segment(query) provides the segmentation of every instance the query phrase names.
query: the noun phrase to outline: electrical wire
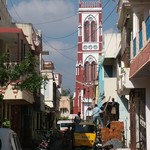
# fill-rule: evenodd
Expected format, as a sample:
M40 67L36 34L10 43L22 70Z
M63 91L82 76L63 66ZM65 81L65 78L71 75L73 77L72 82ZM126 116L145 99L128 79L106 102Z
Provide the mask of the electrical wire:
M49 46L55 50L63 56L71 60L75 60L73 59L72 59L68 57L67 57L58 51L61 50L66 50L75 49L73 48L77 47L78 44L75 45L69 48L61 49L57 49L51 45L49 43ZM48 37L44 36L46 37L44 38L43 38L46 42L47 40L45 38L50 38L55 39L59 39L68 37L76 33L77 31L78 33L78 30L66 36L62 37L52 38L53 37ZM71 15L71 16L60 19L54 20L46 23L49 23L61 21L72 17L76 15L75 13L75 15ZM104 21L103 24L107 21L107 19L111 16L117 5L115 7L110 13ZM111 1L109 0L104 6L103 8L107 6L107 4ZM17 13L16 11L15 11L18 17L21 19L21 18ZM96 31L95 31L96 33L99 28L100 27L98 27ZM11 0L10 0L12 5L13 7L13 4ZM42 24L44 23L40 23L38 24ZM91 33L91 35L89 37L93 35Z
M75 59L73 59L63 54L59 51L57 50L59 49L57 49L50 44L47 44L49 42L44 38L43 38L47 43L45 44L48 46L52 48L61 55L66 58L70 60L75 61Z
M25 21L18 15L18 14L15 8L14 7L14 6L11 0L10 1L10 2L15 13L19 19L23 22ZM16 21L15 18L14 20Z
M58 51L59 50L69 50L74 48L78 46L78 44L77 44L72 47L60 49L57 49L51 45L50 47L53 48L53 49ZM116 8L118 6L116 5L113 10L112 10L104 21L103 24L105 23L112 14ZM90 34L88 37L89 38L94 34L98 31L96 30L99 30L99 26L95 31L95 32Z
M111 11L107 17L102 23L104 24L112 14L116 8L117 6L116 4L115 6L112 11Z
M108 0L104 6L101 8L103 9L107 6L110 1L111 0Z
M62 21L75 16L78 15L76 14L78 13L74 14L70 16L63 18L58 19L46 22L45 22L34 24L35 25L48 24L49 24Z
M78 32L78 30L75 31L68 35L60 37L51 37L44 35L46 38L55 39L60 39L69 37Z

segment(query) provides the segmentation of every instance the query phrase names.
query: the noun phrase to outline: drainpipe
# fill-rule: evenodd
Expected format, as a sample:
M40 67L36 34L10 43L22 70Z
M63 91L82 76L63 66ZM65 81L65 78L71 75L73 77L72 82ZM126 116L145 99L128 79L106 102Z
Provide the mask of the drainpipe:
M103 73L103 66L104 56L100 55L99 58L99 64L98 79L98 107L100 108L102 106L102 102L104 94L104 88Z

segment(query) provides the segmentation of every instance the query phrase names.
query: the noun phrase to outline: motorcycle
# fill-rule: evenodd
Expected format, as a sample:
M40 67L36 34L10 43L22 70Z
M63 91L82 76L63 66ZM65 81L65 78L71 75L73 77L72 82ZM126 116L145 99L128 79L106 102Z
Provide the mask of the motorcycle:
M102 142L100 137L100 133L101 132L97 131L97 135L96 140L94 146L94 150L103 150L103 147Z
M48 150L49 144L50 141L48 140L42 140L40 144L38 145L37 150Z
M39 150L48 150L50 145L50 142L52 142L52 137L53 139L52 135L52 131L51 130L49 131L44 135L44 140L43 138L41 142L36 149Z

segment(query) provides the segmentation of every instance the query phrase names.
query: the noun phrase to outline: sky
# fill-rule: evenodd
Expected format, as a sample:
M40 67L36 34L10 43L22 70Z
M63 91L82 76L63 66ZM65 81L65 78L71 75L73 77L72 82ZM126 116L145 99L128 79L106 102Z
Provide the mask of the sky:
M77 45L78 39L77 35L78 23L78 0L7 0L7 6L10 13L12 17L14 22L27 23L32 23L35 28L42 31L43 43L43 51L49 51L49 55L42 57L46 61L53 61L55 68L55 72L62 74L62 87L65 91L65 89L70 89L72 94L75 90L75 69L77 57ZM116 26L117 18L116 10L117 0L102 0L102 10L103 30L103 34L107 32L116 32L117 30ZM90 0L85 0L88 1Z

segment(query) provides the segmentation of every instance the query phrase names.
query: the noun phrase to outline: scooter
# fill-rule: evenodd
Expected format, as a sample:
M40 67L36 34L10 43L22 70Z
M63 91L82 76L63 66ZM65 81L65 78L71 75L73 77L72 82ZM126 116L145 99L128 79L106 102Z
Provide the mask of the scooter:
M50 141L49 139L47 140L42 140L40 144L38 145L37 150L48 150L49 145Z

